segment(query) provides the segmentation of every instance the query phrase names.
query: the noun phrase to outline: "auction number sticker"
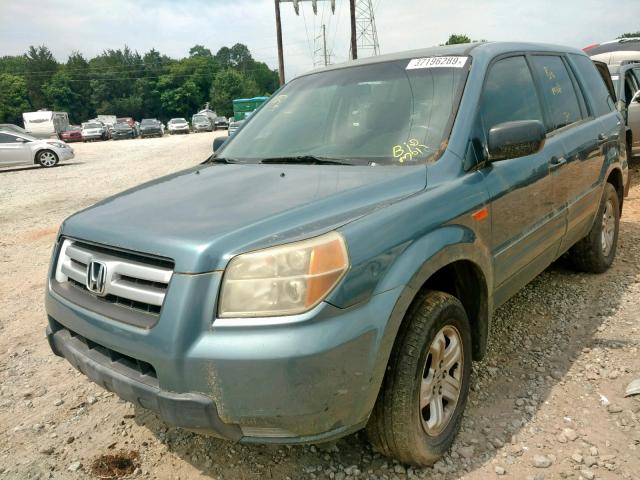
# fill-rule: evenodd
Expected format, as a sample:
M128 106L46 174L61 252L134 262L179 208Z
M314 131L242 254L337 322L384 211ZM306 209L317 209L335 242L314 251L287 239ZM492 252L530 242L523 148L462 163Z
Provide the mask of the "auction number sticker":
M442 68L462 68L465 64L468 58L467 56L440 56L434 57L417 58L410 60L406 68L407 70L412 69Z

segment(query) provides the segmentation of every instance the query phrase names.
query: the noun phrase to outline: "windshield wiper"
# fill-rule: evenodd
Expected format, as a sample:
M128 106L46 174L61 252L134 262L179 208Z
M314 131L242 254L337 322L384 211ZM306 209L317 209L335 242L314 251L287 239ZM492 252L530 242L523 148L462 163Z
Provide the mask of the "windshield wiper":
M354 165L352 164L335 158L312 155L298 155L300 156L276 157L263 159L258 163L267 164L305 164L328 165Z
M216 157L213 155L206 160L201 164L219 163L226 164L233 164L238 163L237 161L231 158L220 157Z

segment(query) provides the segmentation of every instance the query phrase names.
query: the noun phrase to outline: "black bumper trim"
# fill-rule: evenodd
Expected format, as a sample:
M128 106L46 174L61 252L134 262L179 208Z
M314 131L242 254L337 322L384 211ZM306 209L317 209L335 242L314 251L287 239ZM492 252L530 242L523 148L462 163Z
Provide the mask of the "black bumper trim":
M46 332L49 344L56 355L63 357L90 379L107 390L115 393L121 398L142 407L157 412L166 423L187 429L205 433L212 433L223 438L239 441L242 436L239 426L225 424L219 417L216 406L212 400L206 396L198 393L172 393L134 379L115 370L92 356L89 347L80 339L71 335L69 330L62 328L54 332L49 325Z

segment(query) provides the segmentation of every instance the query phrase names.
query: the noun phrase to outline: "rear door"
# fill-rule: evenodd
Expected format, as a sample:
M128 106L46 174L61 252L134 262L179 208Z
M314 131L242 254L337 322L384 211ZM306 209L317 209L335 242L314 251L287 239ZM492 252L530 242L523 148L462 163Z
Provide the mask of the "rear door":
M494 262L495 289L495 302L499 305L549 265L556 257L565 228L565 221L559 205L555 203L554 187L550 172L550 163L562 156L562 143L552 139L546 142L542 150L532 155L494 162L482 169L491 200L492 236L491 248ZM498 59L489 67L482 93L476 137L482 144L485 151L487 134L492 127L503 122L522 120L537 120L544 123L544 115L540 97L536 89L528 63L523 53Z
M567 232L562 242L560 251L564 252L578 240L588 233L599 201L600 189L599 179L604 160L603 152L605 143L609 141L610 134L599 120L600 112L595 110L591 103L587 104L574 70L569 64L567 56L543 54L531 56L534 73L538 82L548 115L547 128L549 138L557 138L562 142L564 153L563 159L551 168L558 203L562 203L567 213ZM574 66L581 66L582 75L581 80L586 88L587 81L594 82L600 86L607 111L608 91L590 60L585 56L576 56L572 58ZM613 126L615 128L616 116L612 112Z

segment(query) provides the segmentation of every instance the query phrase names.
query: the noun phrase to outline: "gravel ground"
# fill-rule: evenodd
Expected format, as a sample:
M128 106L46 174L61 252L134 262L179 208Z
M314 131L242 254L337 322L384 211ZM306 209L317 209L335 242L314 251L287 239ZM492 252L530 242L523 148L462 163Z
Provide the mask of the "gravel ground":
M42 301L51 246L60 222L70 214L120 190L200 162L209 154L213 134L75 145L76 159L51 171L32 167L0 171L0 479L54 479L106 478L91 474L94 461L105 454L120 459L121 472L133 478L181 479L202 478L229 479L483 479L500 477L515 479L640 479L640 397L622 398L627 383L640 376L640 247L640 187L634 187L625 203L616 262L604 275L575 274L562 258L497 312L488 357L474 366L472 390L461 433L451 452L433 467L419 470L403 467L373 452L361 433L328 445L290 447L238 445L168 427L158 420L154 414L131 406L86 380L65 361L52 355L44 337L45 315ZM639 179L640 160L631 166Z

